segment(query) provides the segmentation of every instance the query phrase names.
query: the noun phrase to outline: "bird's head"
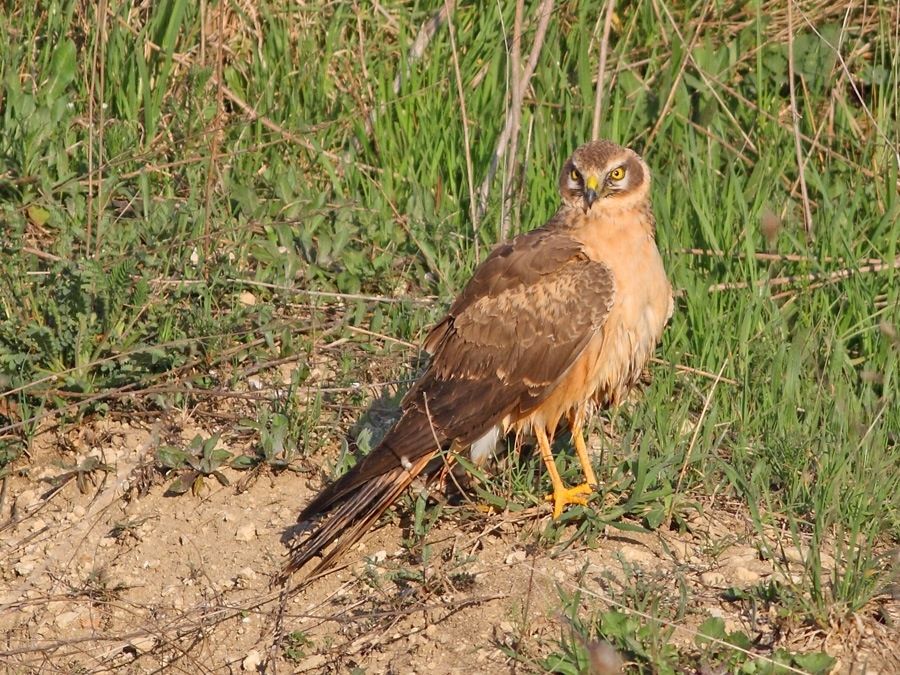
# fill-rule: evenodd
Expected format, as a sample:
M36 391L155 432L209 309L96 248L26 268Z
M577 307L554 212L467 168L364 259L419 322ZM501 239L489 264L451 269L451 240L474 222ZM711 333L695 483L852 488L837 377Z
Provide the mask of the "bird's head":
M635 152L606 140L598 140L580 146L563 165L559 180L559 190L564 204L573 208L580 208L586 213L591 210L616 210L633 206L645 200L649 192L650 176L647 165Z

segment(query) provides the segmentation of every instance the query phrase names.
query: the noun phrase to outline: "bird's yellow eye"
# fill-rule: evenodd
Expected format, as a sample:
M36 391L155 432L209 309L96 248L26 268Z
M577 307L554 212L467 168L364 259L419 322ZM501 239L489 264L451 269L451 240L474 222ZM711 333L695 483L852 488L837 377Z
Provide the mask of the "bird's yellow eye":
M581 178L581 176L577 169L573 168L570 174L570 179L575 182L580 182Z
M625 175L626 171L624 167L620 166L620 167L614 169L610 172L608 176L611 180L615 181L619 181L623 179Z

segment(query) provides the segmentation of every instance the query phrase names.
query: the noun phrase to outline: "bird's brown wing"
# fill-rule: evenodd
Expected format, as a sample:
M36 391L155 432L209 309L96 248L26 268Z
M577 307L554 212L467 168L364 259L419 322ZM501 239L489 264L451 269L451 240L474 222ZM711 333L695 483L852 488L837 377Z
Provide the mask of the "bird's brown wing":
M433 356L428 368L404 399L402 416L377 447L349 472L321 491L300 516L301 521L332 509L328 519L294 552L289 570L297 568L339 537L341 550L363 535L369 524L395 500L440 449L455 440L464 446L479 438L509 415L516 419L537 407L572 366L593 336L600 330L612 304L615 290L613 276L608 267L587 257L579 244L553 221L495 249L479 268L444 318L430 331L424 346Z

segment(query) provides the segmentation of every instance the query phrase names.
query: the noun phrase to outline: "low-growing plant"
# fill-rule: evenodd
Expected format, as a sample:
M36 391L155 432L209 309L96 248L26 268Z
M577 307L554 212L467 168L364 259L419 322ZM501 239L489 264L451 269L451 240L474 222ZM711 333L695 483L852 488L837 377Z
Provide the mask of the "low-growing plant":
M156 460L166 471L167 475L175 473L176 477L169 485L166 491L166 496L177 496L190 491L197 497L204 486L204 478L213 477L223 486L229 486L230 482L220 469L229 466L234 454L218 446L221 433L217 433L205 439L198 433L185 448L169 445L160 446L156 452Z

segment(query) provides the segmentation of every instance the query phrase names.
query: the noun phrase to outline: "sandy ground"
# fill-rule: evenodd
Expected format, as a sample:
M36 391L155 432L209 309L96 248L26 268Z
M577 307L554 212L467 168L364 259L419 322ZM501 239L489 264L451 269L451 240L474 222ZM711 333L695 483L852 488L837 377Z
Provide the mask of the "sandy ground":
M410 529L403 508L396 509L343 560L339 570L287 595L268 585L285 559L284 533L321 480L315 472L263 474L248 482L243 474L227 469L230 487L208 480L198 495L164 496L168 481L151 466L160 439L184 441L213 432L187 415L163 422L115 417L42 433L34 442L27 474L9 475L0 507L0 660L9 672L331 672L408 673L541 672L553 668L545 659L574 635L569 618L623 605L670 622L665 634L668 643L690 651L699 625L709 616L723 617L727 628L758 637L763 652L773 644L796 649L825 650L838 658L837 672L900 673L897 626L876 618L896 609L897 600L886 599L833 632L788 625L773 612L750 612L747 604L723 601L722 590L790 576L802 551L783 549L780 560L765 560L754 544L755 536L734 505L712 502L693 518L688 532L625 533L612 528L590 548L578 543L566 549L539 544L538 535L549 520L549 507L535 507L516 514L483 513L476 509L447 510L426 538L427 561L420 546L404 547ZM109 468L57 487L50 481L92 456Z

